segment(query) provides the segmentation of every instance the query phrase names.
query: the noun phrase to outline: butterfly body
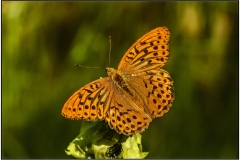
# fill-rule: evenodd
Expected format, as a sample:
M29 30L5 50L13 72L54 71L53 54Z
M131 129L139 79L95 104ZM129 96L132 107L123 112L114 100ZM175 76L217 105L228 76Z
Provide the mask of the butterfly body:
M133 95L131 91L129 90L128 85L126 79L126 78L121 72L121 71L116 70L113 68L106 67L108 68L106 68L108 76L110 77L112 81L117 87L126 91L131 95Z
M152 120L153 119L161 116L168 111L171 106L174 99L173 93L171 91L173 88L173 82L168 72L160 68L165 65L170 54L168 42L170 33L166 27L159 27L146 34L133 44L126 53L121 60L117 70L107 67L106 69L108 77L102 78L94 81L84 86L74 93L63 106L62 115L69 119L86 120L94 120L97 118L100 120L105 120L109 125L113 129L120 133L127 135L132 135L144 131Z

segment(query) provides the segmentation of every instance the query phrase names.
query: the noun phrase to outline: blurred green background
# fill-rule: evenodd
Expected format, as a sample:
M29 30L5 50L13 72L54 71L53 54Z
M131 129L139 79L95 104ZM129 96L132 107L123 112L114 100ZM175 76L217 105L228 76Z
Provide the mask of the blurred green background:
M64 150L68 145L79 133L81 122L68 120L61 116L61 108L70 95L85 84L101 77L106 76L105 69L108 65L108 53L109 47L108 36L112 36L111 67L117 68L122 56L133 43L144 34L159 26L167 26L171 32L170 45L171 55L167 64L163 68L169 72L174 81L175 93L175 99L169 112L161 118L154 119L147 130L143 134L143 151L150 152L147 158L238 158L239 145L238 103L239 49L238 2L2 2L2 158L74 158L65 154ZM74 67L75 62L87 66L100 66L102 69L94 69Z

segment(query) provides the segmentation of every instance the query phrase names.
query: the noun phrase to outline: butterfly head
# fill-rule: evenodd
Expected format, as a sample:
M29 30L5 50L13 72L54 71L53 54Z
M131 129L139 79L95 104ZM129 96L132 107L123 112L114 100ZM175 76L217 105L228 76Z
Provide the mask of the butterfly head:
M107 67L106 70L108 76L111 77L113 74L117 72L114 68Z

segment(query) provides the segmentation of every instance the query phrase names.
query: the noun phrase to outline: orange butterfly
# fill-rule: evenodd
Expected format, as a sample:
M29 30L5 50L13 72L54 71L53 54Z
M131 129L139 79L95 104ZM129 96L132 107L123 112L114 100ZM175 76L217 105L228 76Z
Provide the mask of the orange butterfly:
M106 69L108 77L98 79L84 86L78 90L67 100L62 109L62 114L65 118L80 120L94 120L97 118L100 120L105 120L112 129L116 130L119 134L132 135L142 132L147 128L152 119L162 116L167 112L172 105L174 98L173 94L170 89L173 89L173 82L168 72L160 68L166 64L167 60L170 55L168 42L170 37L170 33L166 27L159 27L144 35L139 39L130 47L121 60L117 70L107 67Z

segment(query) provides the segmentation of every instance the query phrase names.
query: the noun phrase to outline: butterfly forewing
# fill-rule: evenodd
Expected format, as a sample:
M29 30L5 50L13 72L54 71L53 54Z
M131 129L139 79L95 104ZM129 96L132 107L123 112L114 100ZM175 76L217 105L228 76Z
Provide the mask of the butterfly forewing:
M88 84L81 88L72 95L64 105L62 109L62 115L66 117L66 118L80 120L80 119L87 120L93 120L97 118L97 116L100 120L104 118L104 110L109 103L110 98L109 97L111 91L110 91L108 83L109 83L110 79L109 77L105 78L102 78L98 80L92 82Z
M166 64L167 60L170 55L168 42L170 37L170 33L166 27L158 27L143 36L132 45L122 58L118 67L118 70L125 72L140 72L146 70L154 69L155 68L160 67Z

